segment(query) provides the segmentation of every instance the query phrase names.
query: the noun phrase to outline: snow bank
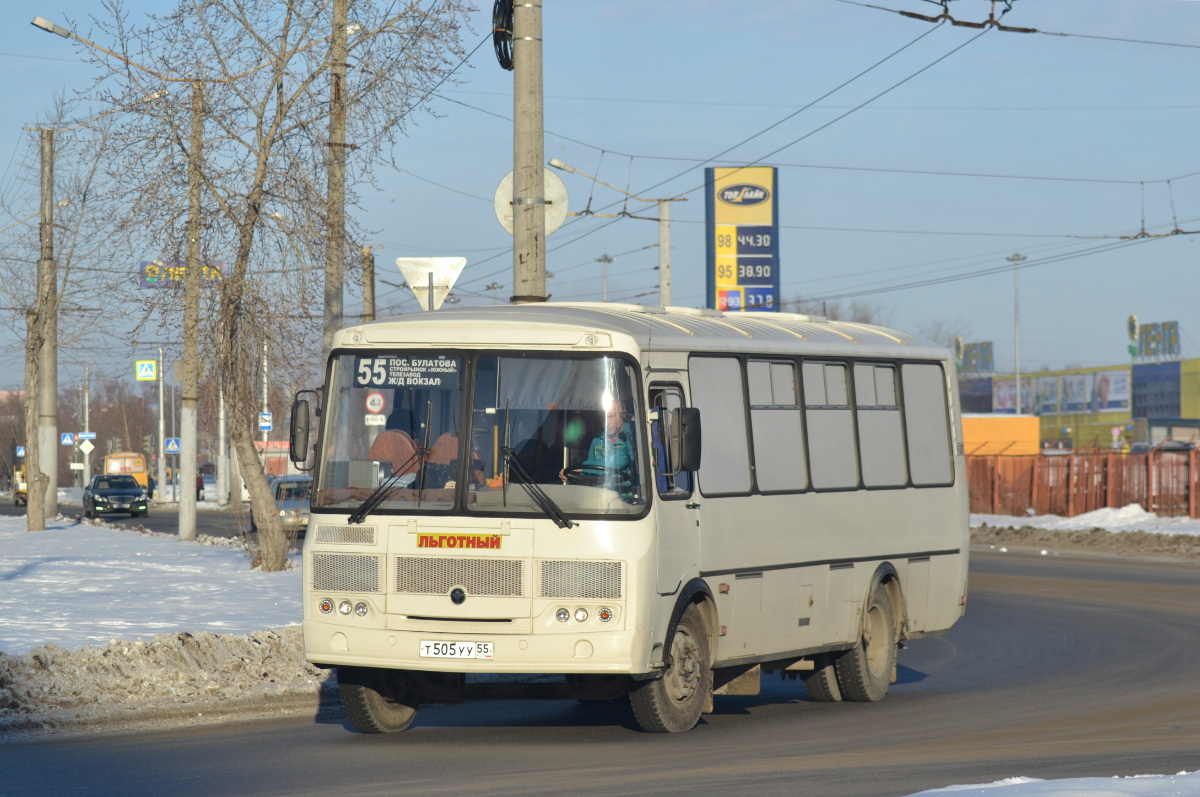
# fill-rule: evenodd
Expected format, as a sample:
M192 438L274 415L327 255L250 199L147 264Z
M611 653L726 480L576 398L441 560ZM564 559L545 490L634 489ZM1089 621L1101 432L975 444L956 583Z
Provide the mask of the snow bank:
M158 635L149 640L113 641L102 647L87 646L71 652L51 642L22 655L0 654L0 731L29 733L82 731L92 727L131 729L156 726L215 722L230 715L255 716L318 711L323 698L331 699L332 677L304 661L300 627L292 626L279 631L257 631L247 635L178 632Z

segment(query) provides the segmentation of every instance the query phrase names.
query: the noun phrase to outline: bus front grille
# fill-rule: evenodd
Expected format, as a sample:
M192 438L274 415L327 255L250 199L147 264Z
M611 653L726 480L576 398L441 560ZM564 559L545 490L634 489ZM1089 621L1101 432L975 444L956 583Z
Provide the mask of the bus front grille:
M622 562L615 561L538 560L536 580L538 585L538 597L615 600L623 597Z
M318 525L316 532L316 542L332 544L354 544L375 545L375 528L370 526L356 526Z
M455 587L462 587L471 595L522 596L524 561L515 559L485 559L418 557L395 557L395 592L407 594L444 595Z
M372 555L329 553L314 553L312 557L312 579L313 589L320 591L381 592L381 584L380 573L381 557Z

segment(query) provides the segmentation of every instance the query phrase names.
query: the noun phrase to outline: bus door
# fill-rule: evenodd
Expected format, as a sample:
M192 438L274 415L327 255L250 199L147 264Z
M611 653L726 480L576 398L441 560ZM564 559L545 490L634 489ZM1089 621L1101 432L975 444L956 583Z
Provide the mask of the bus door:
M649 393L649 406L652 417L650 439L657 499L654 503L657 529L657 592L661 595L671 595L680 588L688 572L698 566L701 518L698 504L694 499L695 473L678 469L677 453L668 454L670 418L686 405L681 383L658 382L651 385Z

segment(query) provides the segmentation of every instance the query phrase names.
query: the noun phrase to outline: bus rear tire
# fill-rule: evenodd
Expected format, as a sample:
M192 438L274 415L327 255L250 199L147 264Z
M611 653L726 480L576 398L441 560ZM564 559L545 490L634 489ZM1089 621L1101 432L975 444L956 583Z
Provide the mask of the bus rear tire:
M340 698L347 717L356 729L363 733L389 733L403 731L409 727L416 715L419 703L406 677L399 671L358 667L337 667Z
M638 725L647 732L665 733L686 732L696 725L704 708L711 699L713 684L709 638L705 622L694 603L683 612L671 640L666 670L660 678L639 683L629 694L630 703Z
M842 694L837 682L836 667L836 654L822 653L813 657L814 670L802 673L804 685L810 699L815 702L842 702Z
M863 618L862 633L857 645L844 653L836 661L837 680L844 700L857 702L876 702L883 699L893 676L896 662L897 639L893 608L887 588L879 583L872 592Z

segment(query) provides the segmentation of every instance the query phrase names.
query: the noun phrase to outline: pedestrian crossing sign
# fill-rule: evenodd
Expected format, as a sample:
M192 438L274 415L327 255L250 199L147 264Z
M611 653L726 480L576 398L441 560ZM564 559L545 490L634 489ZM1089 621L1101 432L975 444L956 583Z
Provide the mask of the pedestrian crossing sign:
M180 443L180 438L170 437L165 439L165 454L179 454L181 450Z
M135 362L136 370L136 381L154 381L157 379L156 366L157 364L155 360L140 360Z

